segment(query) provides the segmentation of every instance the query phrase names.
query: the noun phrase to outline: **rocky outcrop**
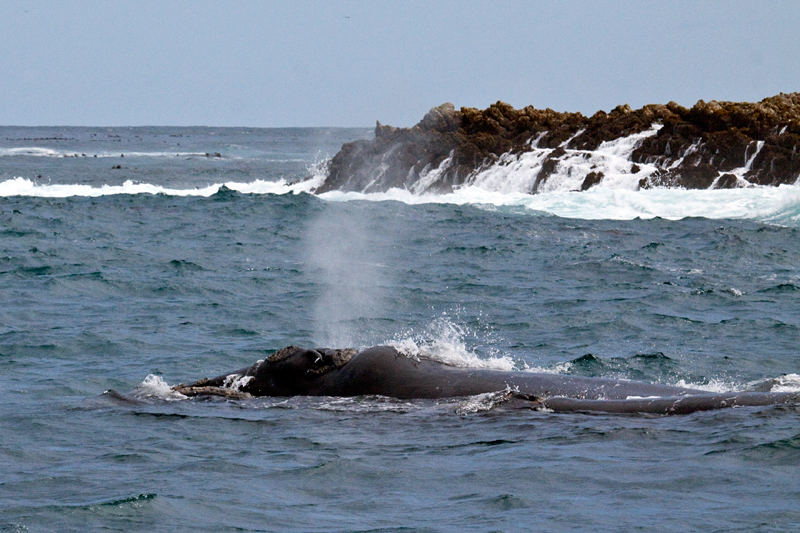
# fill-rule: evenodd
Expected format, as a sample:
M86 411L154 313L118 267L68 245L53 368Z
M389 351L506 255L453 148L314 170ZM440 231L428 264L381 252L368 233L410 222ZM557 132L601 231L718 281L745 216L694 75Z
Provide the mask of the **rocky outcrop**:
M586 118L583 114L534 109L530 106L518 110L500 101L483 110L455 107L448 103L432 109L413 128L395 128L377 123L374 139L347 143L330 162L327 180L316 190L320 193L333 190L377 192L399 187L416 192L446 192L465 184L488 185L503 189L505 182L514 181L512 190L531 193L554 189L584 190L610 182L642 187L723 188L794 183L800 178L800 92L769 97L757 103L701 101L689 109L672 102L666 105L647 105L636 111L625 105Z

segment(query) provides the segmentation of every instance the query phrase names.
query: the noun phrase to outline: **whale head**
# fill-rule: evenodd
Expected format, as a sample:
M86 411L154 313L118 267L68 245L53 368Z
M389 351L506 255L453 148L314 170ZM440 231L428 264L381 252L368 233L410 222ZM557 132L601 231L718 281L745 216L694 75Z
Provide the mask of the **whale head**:
M325 348L307 349L292 346L280 349L263 361L250 368L247 374L254 378L240 390L259 396L283 396L306 395L313 392L315 383L323 376L346 365L357 351L353 349L329 349Z

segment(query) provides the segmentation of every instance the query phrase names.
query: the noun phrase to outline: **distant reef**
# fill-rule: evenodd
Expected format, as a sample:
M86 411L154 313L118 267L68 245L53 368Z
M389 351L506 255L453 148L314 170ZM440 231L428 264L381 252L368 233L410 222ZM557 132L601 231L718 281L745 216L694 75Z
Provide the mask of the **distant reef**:
M540 110L530 106L518 110L500 101L483 110L465 107L458 110L449 102L432 109L413 128L397 128L376 124L374 139L347 143L329 163L327 179L315 192L340 191L381 192L395 187L416 192L447 192L468 184L506 192L533 193L556 190L583 190L599 186L626 188L680 187L690 189L727 188L794 183L800 178L800 93L780 94L755 103L700 101L689 109L675 103L648 105L634 111L627 104L587 117L579 113Z

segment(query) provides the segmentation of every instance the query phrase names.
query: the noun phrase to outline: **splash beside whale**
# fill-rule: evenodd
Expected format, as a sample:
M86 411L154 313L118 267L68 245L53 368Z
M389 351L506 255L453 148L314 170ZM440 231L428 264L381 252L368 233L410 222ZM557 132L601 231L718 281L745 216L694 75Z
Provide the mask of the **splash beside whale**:
M251 366L211 379L203 379L192 384L174 386L173 390L187 396L217 395L238 398L256 396L329 396L350 397L368 395L379 395L405 399L428 399L456 397L506 391L509 396L529 403L530 408L541 408L559 412L578 411L616 413L686 414L691 412L734 407L800 403L800 392L772 392L760 390L720 393L711 393L702 390L631 381L524 372L512 372L454 367L422 357L410 357L389 346L377 346L361 351L317 348L312 350L290 346Z

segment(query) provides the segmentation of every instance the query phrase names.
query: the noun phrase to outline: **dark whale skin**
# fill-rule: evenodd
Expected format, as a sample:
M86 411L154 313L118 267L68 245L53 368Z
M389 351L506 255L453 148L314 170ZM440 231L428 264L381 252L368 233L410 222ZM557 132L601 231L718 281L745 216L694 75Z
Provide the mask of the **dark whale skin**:
M375 346L355 354L351 351L340 358L341 350L286 348L288 355L266 361L208 380L202 380L188 386L180 385L174 389L188 395L211 394L228 395L230 380L253 377L246 384L239 386L238 392L254 396L333 396L344 397L379 395L403 399L431 399L466 396L501 391L507 391L533 401L536 406L559 412L577 411L619 413L685 414L697 411L734 407L800 403L800 393L751 391L716 393L695 389L623 380L525 372L513 372L455 367L421 357L409 357L388 346Z

